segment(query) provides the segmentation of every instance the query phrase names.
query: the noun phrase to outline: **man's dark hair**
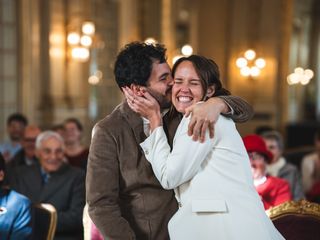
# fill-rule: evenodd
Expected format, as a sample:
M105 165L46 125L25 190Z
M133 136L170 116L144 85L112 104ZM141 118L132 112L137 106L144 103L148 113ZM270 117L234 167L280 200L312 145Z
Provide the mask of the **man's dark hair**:
M67 118L64 122L64 124L70 123L74 123L79 131L83 131L83 127L80 121L76 118Z
M10 115L7 120L7 125L8 125L15 121L18 122L22 123L25 127L26 126L28 125L28 121L26 117L20 113L14 113Z
M143 86L148 86L147 82L151 74L153 62L158 61L162 63L166 62L166 48L161 44L148 44L141 42L133 42L128 44L120 51L118 55L115 63L114 70L115 79L120 89L125 86L129 86L132 84Z

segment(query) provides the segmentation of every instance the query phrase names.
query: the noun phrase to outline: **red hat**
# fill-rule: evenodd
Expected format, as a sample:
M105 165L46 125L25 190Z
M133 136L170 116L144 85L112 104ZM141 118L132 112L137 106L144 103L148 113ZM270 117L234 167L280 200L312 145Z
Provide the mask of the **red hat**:
M243 141L247 152L256 152L261 154L265 156L268 163L270 163L273 157L273 154L268 150L266 145L264 141L260 136L256 135L249 135L245 137L244 136Z

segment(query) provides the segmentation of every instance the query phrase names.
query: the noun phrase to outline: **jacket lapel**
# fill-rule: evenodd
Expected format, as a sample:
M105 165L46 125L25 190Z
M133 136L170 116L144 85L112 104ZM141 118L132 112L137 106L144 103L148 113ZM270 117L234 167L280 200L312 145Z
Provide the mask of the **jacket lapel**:
M66 164L62 164L64 165L56 172L51 174L51 175L48 182L44 185L43 186L40 197L40 201L43 202L47 200L58 191L62 188L66 180L64 176L63 178L63 173L67 170L68 166Z
M40 171L40 167L39 163L31 166L24 166L20 168L18 173L21 177L21 183L20 183L22 188L20 189L21 193L26 195L34 202L38 202L39 198L39 193L41 192L42 188L42 180Z

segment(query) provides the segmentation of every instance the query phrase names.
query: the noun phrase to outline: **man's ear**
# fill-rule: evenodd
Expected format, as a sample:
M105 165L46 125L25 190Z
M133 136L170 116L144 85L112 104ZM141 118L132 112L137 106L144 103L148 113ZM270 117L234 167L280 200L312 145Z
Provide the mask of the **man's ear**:
M134 94L138 96L142 96L144 94L142 93L146 91L146 87L134 84L131 84L130 87Z
M207 90L206 97L208 98L212 97L215 92L215 87L213 86L209 86Z
M141 86L135 84L131 84L130 87L134 94L137 95L139 94Z

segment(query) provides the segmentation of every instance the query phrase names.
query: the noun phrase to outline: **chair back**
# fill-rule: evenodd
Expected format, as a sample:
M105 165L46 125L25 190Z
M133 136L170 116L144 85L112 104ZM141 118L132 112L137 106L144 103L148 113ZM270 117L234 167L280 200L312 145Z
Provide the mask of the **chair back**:
M275 226L284 237L285 239L290 240L320 240L320 205L316 203L312 203L306 200L301 200L299 201L289 201L274 207L268 210L267 214L270 218Z
M33 221L32 225L33 229L32 238L34 240L53 240L56 228L57 222L57 213L55 208L53 205L46 203L41 203L39 204L34 204L33 207Z

